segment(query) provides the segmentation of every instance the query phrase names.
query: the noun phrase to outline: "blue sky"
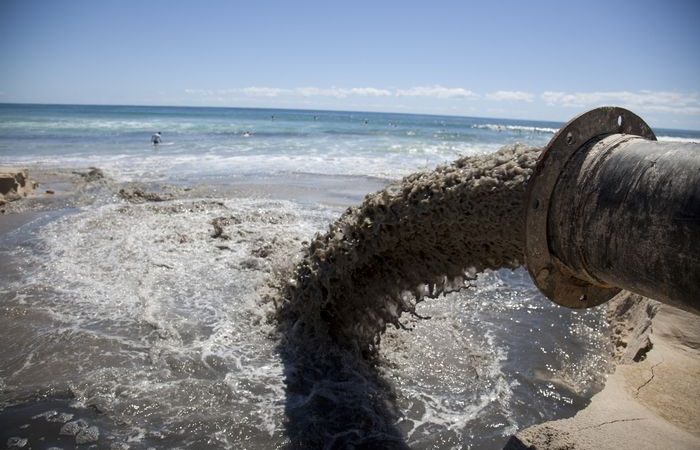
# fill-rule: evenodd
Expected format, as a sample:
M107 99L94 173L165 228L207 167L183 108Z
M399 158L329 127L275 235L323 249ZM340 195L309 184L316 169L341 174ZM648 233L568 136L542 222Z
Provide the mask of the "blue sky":
M700 2L696 1L454 1L245 1L70 1L0 0L0 102L180 105L310 108L410 112L565 121L581 111L605 104L626 106L643 116L652 126L700 129Z

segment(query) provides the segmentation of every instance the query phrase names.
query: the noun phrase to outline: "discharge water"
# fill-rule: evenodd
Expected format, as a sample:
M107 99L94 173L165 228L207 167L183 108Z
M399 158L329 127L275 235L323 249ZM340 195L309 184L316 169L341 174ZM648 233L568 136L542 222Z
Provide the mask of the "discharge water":
M0 446L24 442L36 449L85 447L124 449L171 448L196 449L347 448L498 449L516 429L550 418L573 415L599 386L607 368L608 340L603 309L575 312L556 306L540 295L520 265L522 250L521 196L538 150L560 124L507 120L340 112L174 108L0 105L0 156L2 165L21 165L44 181L36 197L5 206L0 224ZM167 145L156 149L147 141L153 131L162 131ZM102 168L105 178L84 177L89 165Z
M513 146L483 157L464 158L430 172L418 173L367 197L361 206L348 209L342 217L331 225L328 232L311 242L291 281L287 284L280 313L285 339L282 352L312 369L310 379L307 371L288 376L288 387L314 399L288 411L289 416L297 418L295 436L300 439L299 448L402 448L405 444L391 426L397 415L379 387L369 388L352 380L377 378L362 374L363 361L352 359L374 354L379 348L381 334L389 323L401 329L400 315L406 311L419 318L414 303L460 289L476 279L476 274L487 269L516 268L523 259L524 239L523 202L527 181L540 153L539 149Z
M517 268L524 259L524 213L522 206L527 181L539 154L539 149L514 146L483 157L464 158L431 172L418 173L367 197L361 206L349 209L328 231L311 242L287 292L288 301L283 307L284 314L291 314L295 325L313 334L321 327L321 333L330 333L338 340L363 352L374 350L387 323L400 326L399 318L402 312L415 313L414 301L460 289L475 279L476 274L486 269Z

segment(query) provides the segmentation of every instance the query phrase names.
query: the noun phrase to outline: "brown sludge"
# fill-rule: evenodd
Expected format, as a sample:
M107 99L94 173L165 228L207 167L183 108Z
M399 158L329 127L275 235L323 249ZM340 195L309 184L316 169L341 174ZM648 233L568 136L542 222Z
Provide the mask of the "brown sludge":
M330 335L340 345L368 355L377 349L381 334L389 323L400 327L399 317L405 312L415 314L415 305L426 297L433 297L468 286L475 274L486 269L514 268L522 264L524 244L523 200L528 180L541 150L516 144L484 156L462 158L433 171L413 174L379 192L367 196L361 206L349 209L322 235L318 235L304 250L303 258L285 288L283 302L279 310L281 322L293 330L292 335L302 334L306 339Z

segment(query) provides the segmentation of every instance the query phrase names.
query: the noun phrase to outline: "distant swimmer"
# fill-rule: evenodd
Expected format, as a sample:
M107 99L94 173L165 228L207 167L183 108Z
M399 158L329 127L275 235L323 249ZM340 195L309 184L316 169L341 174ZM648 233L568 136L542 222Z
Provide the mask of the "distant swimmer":
M243 133L243 137L249 137L253 135L253 132L249 131L246 131Z
M162 140L161 133L160 131L152 135L151 140L151 141L153 145L157 145L161 143Z

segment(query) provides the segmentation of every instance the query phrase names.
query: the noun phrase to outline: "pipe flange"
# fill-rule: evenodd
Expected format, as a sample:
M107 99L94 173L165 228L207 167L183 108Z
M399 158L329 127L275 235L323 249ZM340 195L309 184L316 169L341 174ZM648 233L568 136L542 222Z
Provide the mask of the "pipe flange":
M547 234L549 207L553 191L559 177L570 158L587 143L594 139L613 134L623 134L639 136L651 140L657 140L651 129L640 117L628 110L617 107L602 107L582 114L569 122L556 133L542 152L531 176L526 197L526 219L525 259L528 270L537 287L549 298L556 303L573 308L588 308L604 303L618 293L620 289L610 286L595 284L577 277L554 255L550 253Z

